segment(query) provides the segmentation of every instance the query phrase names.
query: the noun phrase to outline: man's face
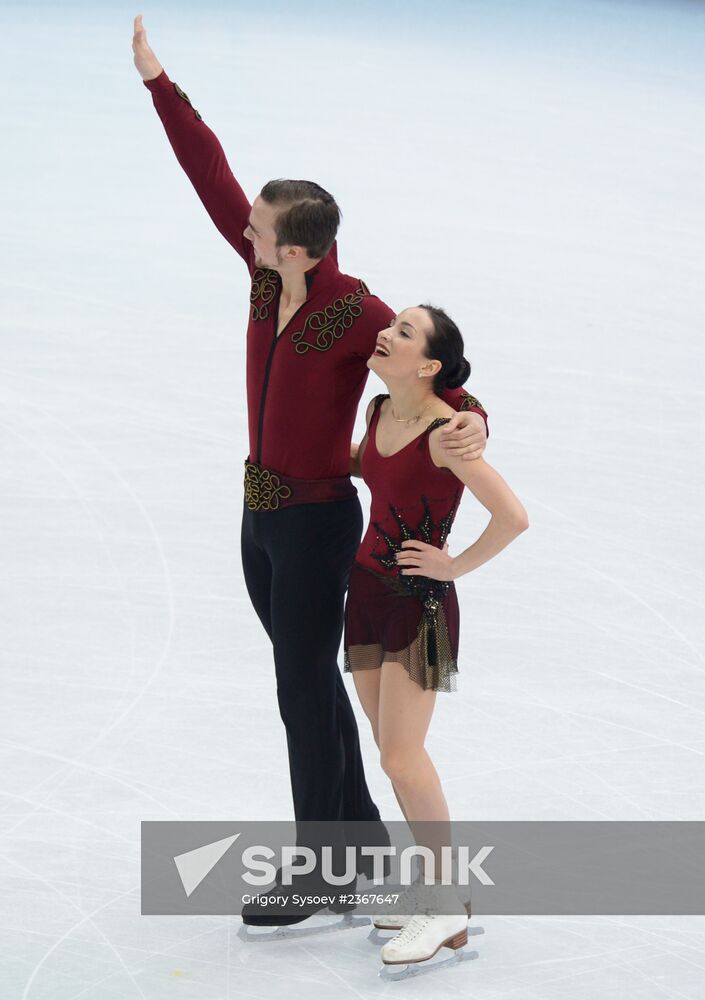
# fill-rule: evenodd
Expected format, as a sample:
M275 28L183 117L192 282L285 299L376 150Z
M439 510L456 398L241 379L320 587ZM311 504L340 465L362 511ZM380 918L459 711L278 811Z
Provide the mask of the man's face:
M288 247L277 247L274 225L277 215L276 208L257 196L251 208L248 224L243 233L244 237L252 242L255 254L255 264L259 267L279 269L282 264L286 262Z

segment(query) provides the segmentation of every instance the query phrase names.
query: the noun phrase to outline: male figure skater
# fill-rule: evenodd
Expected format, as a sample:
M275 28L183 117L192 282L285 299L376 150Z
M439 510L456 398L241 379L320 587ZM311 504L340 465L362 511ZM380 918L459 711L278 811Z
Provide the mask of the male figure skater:
M218 140L179 85L171 81L151 49L139 14L134 23L133 58L179 161L219 231L243 259L251 276L250 313L247 335L247 388L249 451L245 466L241 547L245 581L252 603L273 644L279 711L285 726L296 822L312 820L341 821L337 851L347 843L362 843L344 821L371 821L373 844L390 842L366 785L355 718L337 662L342 633L345 595L354 556L361 540L363 516L356 489L350 478L351 440L356 412L368 374L367 360L374 351L378 335L397 315L359 280L338 270L336 235L341 214L332 196L312 181L270 180L251 206L231 170ZM447 427L454 453L473 458L481 454L486 440L486 413L476 399L461 389L447 390L443 398L459 412ZM251 905L242 911L245 923L273 924L296 923L322 907L313 904L296 915ZM369 872L363 857L358 858L357 873ZM341 890L354 891L354 880Z

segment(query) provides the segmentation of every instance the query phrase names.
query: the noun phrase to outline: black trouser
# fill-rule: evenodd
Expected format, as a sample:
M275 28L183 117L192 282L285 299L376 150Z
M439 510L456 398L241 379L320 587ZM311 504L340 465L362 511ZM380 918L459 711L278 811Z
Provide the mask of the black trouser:
M361 541L363 518L358 496L348 499L295 505L271 511L252 511L244 504L241 541L244 575L251 601L273 644L279 710L286 731L295 820L377 820L380 814L369 793L365 779L356 721L338 664L344 617L344 604L352 563Z

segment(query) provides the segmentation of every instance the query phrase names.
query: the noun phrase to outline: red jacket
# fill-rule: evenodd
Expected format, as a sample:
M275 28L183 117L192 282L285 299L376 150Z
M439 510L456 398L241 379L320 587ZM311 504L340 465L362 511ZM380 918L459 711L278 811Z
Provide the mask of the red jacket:
M243 236L252 207L230 168L218 139L192 106L188 95L163 72L156 78L145 82L178 160L219 231L245 261L251 276L250 312L247 333L247 392L250 459L286 475L307 479L326 479L349 474L350 446L358 406L369 372L366 362L375 349L377 336L397 314L359 279L338 270L336 242L326 257L304 274L309 296L277 338L276 331L281 279L276 270L255 267L252 243ZM456 409L472 409L487 417L479 402L461 388L444 390L443 399Z

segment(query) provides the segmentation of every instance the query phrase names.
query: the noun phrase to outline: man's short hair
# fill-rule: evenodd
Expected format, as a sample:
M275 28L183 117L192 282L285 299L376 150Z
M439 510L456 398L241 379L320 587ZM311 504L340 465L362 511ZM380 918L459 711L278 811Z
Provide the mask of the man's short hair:
M279 210L274 226L278 245L302 246L312 260L326 256L334 243L341 218L341 212L333 196L313 181L280 178L267 182L259 193L263 200Z

